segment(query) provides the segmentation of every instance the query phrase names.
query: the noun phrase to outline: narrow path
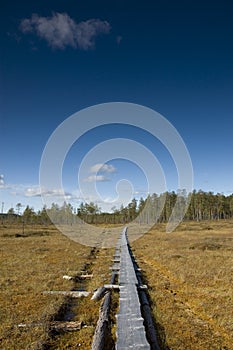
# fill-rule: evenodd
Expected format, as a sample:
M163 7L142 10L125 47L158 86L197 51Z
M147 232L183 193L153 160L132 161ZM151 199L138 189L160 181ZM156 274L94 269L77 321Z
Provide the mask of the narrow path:
M149 304L145 295L143 297L144 305L142 305L139 295L139 291L143 289L146 286L141 285L141 280L137 275L136 270L136 265L133 259L127 235L127 228L124 229L119 240L121 249L120 258L119 284L120 292L120 307L117 316L117 335L116 350L134 349L150 349L159 350L159 347L154 335L156 330L152 330L153 326L152 318L147 315L145 319L142 316L143 306L147 306L147 313ZM150 338L150 343L147 338L148 334Z

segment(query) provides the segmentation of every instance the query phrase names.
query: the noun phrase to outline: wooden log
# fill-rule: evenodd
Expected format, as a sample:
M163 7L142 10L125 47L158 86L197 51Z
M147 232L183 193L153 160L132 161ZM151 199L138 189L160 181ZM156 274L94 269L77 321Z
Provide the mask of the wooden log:
M46 295L62 295L74 298L87 297L90 293L91 292L83 291L45 291L41 294Z
M22 328L26 328L37 327L41 327L45 325L44 323L40 322L38 323L21 323L17 325L17 327Z
M147 285L145 285L141 284L143 285L138 285L138 289L141 290L147 290L148 289Z
M93 339L92 346L91 350L104 350L106 343L108 332L110 332L109 327L109 315L110 309L111 293L109 290L106 295L104 297L100 310L99 320L98 320Z
M66 322L58 321L52 321L51 323L50 321L49 328L50 330L63 331L74 331L79 330L84 327L85 327L83 323L84 322L76 321L70 321ZM41 322L37 323L22 323L18 324L18 327L21 328L41 327L45 327L45 323Z
M110 290L108 289L113 290L111 289L115 290L119 290L120 288L120 286L115 284L105 284L104 287L105 289Z
M104 350L108 344L108 339L111 332L109 320L110 307L111 299L111 289L109 290L105 289L106 293L102 302L100 310L99 317L95 331L93 339L92 346L91 350ZM116 281L117 273L113 271L112 276L110 281L110 285L114 285L115 281Z
M69 280L73 280L75 278L73 276L65 275L63 275L63 279Z
M84 280L93 278L93 274L83 274L74 276L65 275L64 274L63 279L70 280L76 280L74 281L80 280Z
M84 327L83 322L77 321L62 322L58 321L53 321L55 322L51 322L49 327L51 330L62 331L75 331L79 330Z
M102 286L103 287L100 287L96 290L91 298L91 300L95 300L97 301L99 300L106 294L107 290L106 288Z
M78 275L74 278L76 279L81 280L89 279L93 278L93 274L80 274L82 275Z

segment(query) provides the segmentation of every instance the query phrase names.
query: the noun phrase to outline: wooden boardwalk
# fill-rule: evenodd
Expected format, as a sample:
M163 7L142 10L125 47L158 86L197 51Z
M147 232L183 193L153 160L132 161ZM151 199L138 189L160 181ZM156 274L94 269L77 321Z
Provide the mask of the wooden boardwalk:
M139 349L150 350L160 350L157 340L157 336L152 317L149 303L138 267L135 261L128 241L127 232L127 228L124 228L117 243L112 268L112 276L110 285L106 285L98 289L96 294L95 299L105 294L103 302L100 311L100 316L97 325L92 344L92 350L104 350L108 336L109 315L111 300L111 290L115 289L119 290L119 311L116 316L117 320L116 338L115 350ZM118 280L118 284L114 284Z
M136 349L160 349L157 343L157 339L151 346L149 343L146 336L146 332L144 324L144 319L141 312L141 305L138 290L141 287L135 271L135 265L133 262L129 246L127 235L127 228L124 228L118 243L118 247L120 247L120 269L119 274L120 302L120 307L117 316L117 337L116 348L117 350Z

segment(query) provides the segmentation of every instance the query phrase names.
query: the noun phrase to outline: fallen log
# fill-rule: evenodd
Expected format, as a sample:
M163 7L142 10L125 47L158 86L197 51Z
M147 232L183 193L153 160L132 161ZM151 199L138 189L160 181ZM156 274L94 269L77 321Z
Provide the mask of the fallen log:
M99 287L96 291L94 291L93 297L92 295L91 300L95 300L97 301L99 300L106 294L107 290L106 288L102 286L103 287Z
M83 274L74 276L65 275L64 274L63 279L70 280L82 280L89 279L93 278L93 274Z
M94 292L93 296L92 296L91 300L97 300L97 301L101 299L107 292L109 290L118 290L120 289L119 285L113 284L105 284L104 286L100 287L95 291Z
M110 331L109 328L109 315L110 309L111 293L109 290L106 295L104 297L103 302L100 309L100 313L95 332L92 345L92 350L102 350L105 348L106 336Z
M51 330L62 331L75 331L79 330L84 327L84 326L83 322L77 321L73 321L65 322L53 321L55 322L51 322L49 327Z
M44 323L40 322L38 323L21 323L17 325L17 327L22 328L26 328L37 327L41 327L45 325Z
M106 347L108 342L109 336L111 332L109 318L110 311L111 295L112 290L101 287L105 289L105 295L102 303L100 308L99 317L95 331L93 339L92 346L91 350L104 350ZM116 273L113 273L111 278L110 285L114 285L117 275Z
M120 286L115 284L105 284L104 287L105 289L110 290L114 289L115 290L119 290L120 288Z
M89 279L93 278L93 274L81 274L83 275L79 275L75 277L75 279L82 280Z
M75 331L79 330L84 327L87 327L82 323L84 322L76 321L63 322L61 321L53 321L49 323L49 328L50 330L63 331ZM45 322L40 322L38 323L21 323L17 325L20 328L43 327L45 326Z
M46 295L63 295L69 297L75 298L86 297L90 294L90 292L84 291L45 291L41 294Z
M73 276L65 275L63 275L63 279L69 280L73 280L75 278Z

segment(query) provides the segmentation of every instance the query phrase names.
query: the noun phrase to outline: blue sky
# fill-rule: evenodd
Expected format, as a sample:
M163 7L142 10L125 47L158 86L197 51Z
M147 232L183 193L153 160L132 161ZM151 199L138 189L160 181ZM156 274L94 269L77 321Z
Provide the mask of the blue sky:
M233 192L232 132L233 124L233 6L231 1L151 1L120 1L115 2L86 0L23 1L19 2L9 1L1 5L0 64L0 139L1 147L0 170L0 201L4 203L4 211L20 202L24 205L29 204L37 210L42 206L39 194L39 170L42 153L51 134L66 118L80 110L96 104L118 101L140 104L158 111L177 129L189 150L194 170L194 188L229 194ZM177 176L174 165L166 149L144 131L120 125L99 128L84 135L71 149L64 163L63 183L68 196L74 206L79 203L80 195L77 185L77 172L83 156L96 144L112 137L129 137L143 144L151 150L159 160L165 175L168 190L177 190ZM147 190L146 179L141 170L131 163L123 160L114 160L98 174L97 188L103 198L110 202L116 195L116 184L122 179L127 179L134 184L133 193L139 198Z

